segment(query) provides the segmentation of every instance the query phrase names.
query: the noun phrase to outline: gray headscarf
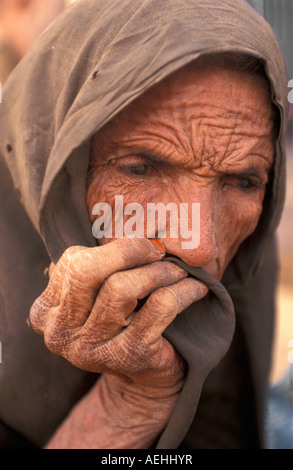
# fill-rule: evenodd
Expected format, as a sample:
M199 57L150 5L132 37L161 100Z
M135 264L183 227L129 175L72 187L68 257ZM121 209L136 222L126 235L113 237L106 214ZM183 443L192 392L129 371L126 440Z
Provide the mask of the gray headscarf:
M228 52L248 54L261 60L270 83L272 100L279 113L279 132L275 147L275 160L272 185L267 195L261 220L255 232L243 243L226 272L221 284L200 270L185 266L190 274L204 280L212 290L209 296L180 315L165 333L187 361L189 373L180 398L168 425L156 446L163 448L214 446L261 446L262 408L270 357L276 264L274 234L280 219L284 201L285 171L285 136L287 105L287 72L279 46L271 27L244 0L122 0L79 0L66 10L39 39L11 75L4 88L0 120L3 175L7 200L12 202L0 216L8 229L2 242L3 264L1 277L6 279L1 288L4 315L5 338L10 338L16 349L7 354L7 367L0 370L0 383L5 383L0 394L0 419L40 447L95 378L72 367L60 358L54 357L24 326L30 304L46 284L40 273L50 258L56 262L69 245L95 246L85 202L85 185L92 136L121 110L151 86L186 64L205 54ZM22 371L17 379L12 375L21 370L24 357L33 362L26 365L29 383L19 387L19 380L26 380ZM13 300L7 301L16 278L21 288ZM20 404L12 405L9 390L13 390ZM46 395L50 405L50 416L46 416ZM222 431L225 420L229 423L227 435ZM245 406L250 409L251 418L247 418ZM221 397L217 408L214 403L215 397ZM24 410L20 403L27 399ZM18 266L21 255L24 263ZM46 366L49 374L41 370ZM22 327L14 326L21 321ZM25 240L19 235L22 230Z

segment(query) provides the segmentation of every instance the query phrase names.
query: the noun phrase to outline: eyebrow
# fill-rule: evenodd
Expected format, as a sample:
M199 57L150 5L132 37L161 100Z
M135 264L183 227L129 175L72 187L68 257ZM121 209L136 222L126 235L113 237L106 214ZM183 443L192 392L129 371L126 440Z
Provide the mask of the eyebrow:
M165 165L172 166L177 166L185 168L184 164L179 162L170 160L169 156L164 156L157 148L155 149L146 148L146 147L138 145L129 147L126 144L125 148L123 145L123 154L110 160L108 164L115 161L125 158L131 155L147 159L154 162L161 163ZM241 169L234 171L229 172L228 170L220 173L224 174L229 175L237 177L246 177L256 175L254 176L261 177L266 176L268 182L273 168L261 167L256 165L251 165L246 168ZM113 154L110 151L108 155Z
M164 157L157 152L158 151L153 151L148 149L138 148L132 148L131 150L133 154L137 155L136 156L148 159L152 161L158 162L170 165L177 165L177 162L173 162L168 159L169 158Z
M223 173L236 176L246 176L261 175L265 174L268 177L271 173L273 169L269 168L251 165L246 168L241 169L238 171L231 171L231 173L228 171L223 172ZM170 161L167 159L147 150L139 149L133 149L133 152L139 157L145 158L157 162L161 162L165 164L172 165L178 165L178 163Z
M266 168L254 167L252 166L245 169L238 171L232 171L230 174L227 170L225 173L225 174L229 174L237 176L250 176L264 174L268 177L271 172L271 170Z
M254 181L254 184L261 189L264 189L271 179L272 175L272 171L271 169L255 167L251 166L246 169L243 169L243 171L235 172L225 172L224 174L228 175L232 177L240 178L255 177L259 178L262 182L256 181ZM265 181L263 180L266 179Z

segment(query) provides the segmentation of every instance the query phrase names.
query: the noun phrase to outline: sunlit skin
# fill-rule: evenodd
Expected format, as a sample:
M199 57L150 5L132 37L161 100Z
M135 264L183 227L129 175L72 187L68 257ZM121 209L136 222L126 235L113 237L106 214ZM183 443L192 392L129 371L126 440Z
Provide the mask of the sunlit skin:
M144 448L152 446L166 425L174 408L186 376L185 363L173 346L162 336L163 330L186 308L204 297L208 290L205 285L191 277L177 265L163 260L167 251L193 266L200 266L219 279L243 240L253 232L260 217L265 191L273 161L273 116L267 85L260 76L217 66L199 67L191 65L181 70L153 88L131 104L97 134L93 140L91 160L88 174L87 205L89 215L93 222L92 209L97 202L105 202L113 206L115 195L124 195L124 205L134 201L146 207L146 203L201 203L200 243L197 249L183 249L181 238L162 238L161 252L146 238L101 239L95 248L70 247L50 270L50 281L46 290L35 302L30 313L31 324L36 331L43 335L48 348L82 369L103 374L88 394L78 404L48 443L48 448ZM137 300L145 298L147 302L139 309Z
M162 240L168 253L176 255L192 266L201 266L219 279L242 241L254 231L260 216L268 175L272 165L274 152L272 136L272 112L267 90L260 77L234 70L223 70L218 67L207 67L198 71L191 66L184 69L145 94L137 101L128 107L101 132L96 135L93 146L92 170L87 195L88 210L91 215L93 205L100 200L113 206L115 194L123 195L124 203L137 202L145 207L148 202L177 203L200 203L201 218L200 233L200 246L196 249L182 249L182 239L166 238ZM111 241L104 239L100 243Z

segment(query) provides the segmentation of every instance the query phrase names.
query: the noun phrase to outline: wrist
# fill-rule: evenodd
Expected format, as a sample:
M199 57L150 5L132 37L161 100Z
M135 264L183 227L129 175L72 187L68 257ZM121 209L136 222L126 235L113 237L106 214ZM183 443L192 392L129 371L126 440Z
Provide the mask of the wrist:
M104 416L107 426L113 429L113 433L118 434L122 437L126 433L129 439L133 438L133 443L128 443L129 448L148 448L153 444L165 427L169 420L182 388L183 380L179 382L172 388L157 389L147 386L138 385L128 378L123 376L115 376L104 374L100 379L97 385L97 391L99 398L103 404Z

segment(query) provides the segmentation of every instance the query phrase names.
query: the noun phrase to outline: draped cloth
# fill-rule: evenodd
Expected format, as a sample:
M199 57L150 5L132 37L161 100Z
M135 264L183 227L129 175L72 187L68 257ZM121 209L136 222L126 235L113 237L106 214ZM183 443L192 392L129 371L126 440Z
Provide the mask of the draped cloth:
M0 440L2 447L43 446L74 405L99 377L74 367L62 358L51 354L27 323L29 308L48 282L44 271L51 260L56 263L66 248L72 245L96 246L85 203L86 179L92 137L107 122L151 86L204 54L227 52L250 54L262 63L271 87L271 98L278 111L279 131L276 141L273 177L265 198L263 212L256 230L239 248L220 283L200 269L184 266L191 276L203 280L210 288L209 295L179 315L164 333L187 361L188 373L182 392L169 422L157 443L157 448L258 448L262 446L263 408L268 376L273 332L274 294L277 277L277 258L275 234L283 209L285 178L285 137L287 106L287 71L277 40L269 24L243 0L165 0L78 0L61 14L41 36L11 74L3 89L3 102L0 107L1 221L0 260L0 339L2 347L2 363L0 367Z

